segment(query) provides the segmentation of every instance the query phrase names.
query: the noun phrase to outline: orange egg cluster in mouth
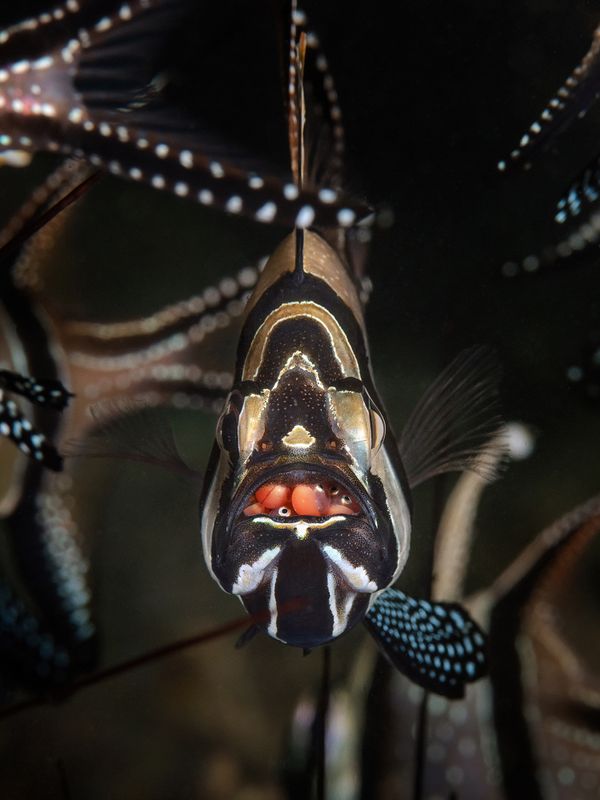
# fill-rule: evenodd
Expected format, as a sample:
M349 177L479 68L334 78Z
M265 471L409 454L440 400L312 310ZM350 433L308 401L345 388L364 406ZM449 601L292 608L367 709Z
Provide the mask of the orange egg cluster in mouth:
M356 515L360 512L360 508L355 498L348 494L345 489L331 482L285 484L281 483L270 482L261 486L250 499L243 512L245 516L266 515L280 517L308 516L323 517L338 515Z

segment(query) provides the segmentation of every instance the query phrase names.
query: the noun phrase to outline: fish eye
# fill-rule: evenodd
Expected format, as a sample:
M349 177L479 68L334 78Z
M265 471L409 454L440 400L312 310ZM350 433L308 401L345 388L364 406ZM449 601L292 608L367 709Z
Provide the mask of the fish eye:
M277 515L279 516L286 517L291 515L291 511L289 507L283 506L277 510Z
M334 497L335 497L340 494L340 489L337 485L333 484L332 484L330 488L330 495Z
M342 495L340 499L340 502L345 505L351 505L352 503L352 499L347 495Z

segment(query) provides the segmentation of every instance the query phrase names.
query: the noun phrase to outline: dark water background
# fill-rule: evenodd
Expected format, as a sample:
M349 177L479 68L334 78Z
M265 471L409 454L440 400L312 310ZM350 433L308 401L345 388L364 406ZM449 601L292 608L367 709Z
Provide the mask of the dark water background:
M537 435L536 453L487 491L481 510L470 585L474 590L488 583L544 525L599 490L600 403L589 403L564 377L590 331L600 328L600 300L597 249L550 272L503 279L500 266L559 238L551 211L569 181L595 153L600 139L600 111L594 110L528 173L501 177L495 169L586 50L600 15L600 4L570 0L476 0L454 3L433 0L416 4L315 3L306 7L328 53L347 127L349 186L394 211L395 224L375 237L369 269L374 288L366 317L376 380L397 431L426 385L463 347L486 342L497 350L504 372L502 391L505 416L531 424ZM73 798L276 798L287 727L296 700L316 685L320 662L263 638L236 652L229 638L98 687L59 706L34 711L4 725L0 732L0 785L4 798L62 798L55 762L62 758ZM82 466L76 489L83 525L89 536L107 664L234 617L240 606L211 583L201 559L195 490L149 467L96 463ZM56 254L49 287L58 306L69 315L111 320L136 316L190 295L269 252L286 232L231 219L144 188L107 177L85 201ZM276 45L269 2L224 2L215 7L200 2L192 23L176 38L171 56L180 73L173 94L209 125L218 125L243 147L271 156L285 154ZM39 156L30 169L0 171L0 214L7 219L55 162ZM410 584L418 589L432 529L432 491L418 490ZM600 566L598 549L584 564L574 637L584 640L600 610L594 579ZM213 418L187 412L173 415L185 450L201 465L211 444ZM356 630L333 648L333 674L343 678L364 633ZM44 4L21 2L0 13L13 18ZM600 667L598 648L589 656Z

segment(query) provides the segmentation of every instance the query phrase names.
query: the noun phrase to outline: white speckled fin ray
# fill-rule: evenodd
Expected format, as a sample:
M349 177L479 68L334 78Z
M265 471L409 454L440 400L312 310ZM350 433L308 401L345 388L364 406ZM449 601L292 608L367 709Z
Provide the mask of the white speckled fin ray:
M528 130L521 138L518 146L512 150L508 158L499 162L498 167L500 171L505 171L517 163L526 167L531 164L531 158L542 149L546 148L574 121L584 116L591 105L597 100L600 93L600 27L595 31L591 47L582 60L547 104L537 120L532 123Z
M301 139L302 185L315 187L321 190L320 195L327 202L335 202L337 191L341 191L342 181L344 142L344 131L335 83L317 34L310 29L306 13L293 2L291 15L288 96L288 114L292 163L292 171L295 177L298 171L298 143Z
M288 134L291 170L295 185L300 189L305 183L305 172L304 127L306 112L303 81L306 50L306 35L301 29L305 18L302 12L298 11L296 0L292 0L290 24L289 58L288 71L288 85L287 89L288 99L287 117L288 121Z
M207 287L200 293L177 303L162 308L154 314L141 318L109 323L78 321L67 321L64 328L69 337L78 337L107 342L120 340L129 347L135 338L145 339L148 343L153 335L162 336L178 329L205 325L207 334L217 323L208 321L209 317L219 314L219 327L225 327L227 316L233 319L238 317L245 307L249 294L255 285L266 258L259 260L255 266L247 266L238 271L235 275L222 278L217 285Z
M491 480L496 476L498 462L496 458L485 459L485 447L502 426L498 403L498 388L499 370L496 358L488 348L476 347L461 352L432 384L415 408L400 437L399 446L409 485L413 487L438 474L471 469Z

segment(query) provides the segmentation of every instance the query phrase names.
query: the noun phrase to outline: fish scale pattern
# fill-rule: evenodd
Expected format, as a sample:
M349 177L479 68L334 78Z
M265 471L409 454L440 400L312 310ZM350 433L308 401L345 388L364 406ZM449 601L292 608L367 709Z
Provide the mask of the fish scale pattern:
M486 673L486 637L464 609L454 603L436 603L410 597L395 589L388 589L378 598L365 619L365 623L389 660L402 672L425 689L447 697L463 697L465 684L476 680Z

